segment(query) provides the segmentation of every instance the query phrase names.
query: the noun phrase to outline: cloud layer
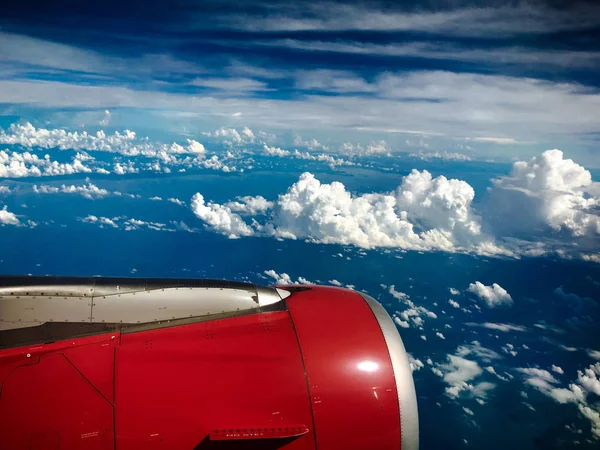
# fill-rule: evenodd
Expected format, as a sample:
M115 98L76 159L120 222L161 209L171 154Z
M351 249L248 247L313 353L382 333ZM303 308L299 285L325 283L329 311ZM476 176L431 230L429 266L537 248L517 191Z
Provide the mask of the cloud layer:
M467 182L442 176L434 177L427 171L412 170L393 192L354 195L338 182L323 184L310 173L305 173L283 193L249 221L244 220L247 211L235 212L228 203L222 205L208 201L199 193L192 198L192 210L210 228L229 237L264 236L288 239L302 239L321 243L353 245L365 248L386 247L414 250L462 251L488 255L518 256L523 255L537 256L555 252L563 256L578 256L593 260L597 259L598 242L598 183L592 183L589 172L569 159L564 159L561 151L549 150L527 162L515 162L510 176L496 180L490 195L490 203L483 205L484 217L477 214L472 204L476 192ZM470 290L485 300L488 306L511 303L510 295L497 284L489 287L476 283ZM523 204L510 202L515 192L533 200L526 207L539 221L533 223L525 221L519 238L506 230L523 216ZM502 201L504 208L501 215L492 205ZM547 224L546 229L540 231L539 220ZM579 249L572 249L573 242L579 243ZM568 230L568 236L562 236L563 228Z

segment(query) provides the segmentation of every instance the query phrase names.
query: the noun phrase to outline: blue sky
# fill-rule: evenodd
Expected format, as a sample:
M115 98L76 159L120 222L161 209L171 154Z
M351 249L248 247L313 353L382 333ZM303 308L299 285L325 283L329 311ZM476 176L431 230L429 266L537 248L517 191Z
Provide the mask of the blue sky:
M558 148L588 167L600 166L597 150L600 109L598 86L600 12L592 3L579 2L562 8L551 2L434 2L237 2L233 3L181 1L149 5L145 2L106 2L96 5L60 2L9 3L0 14L0 109L7 122L26 119L37 125L74 128L129 128L143 134L161 138L194 135L224 126L257 128L281 136L296 133L338 146L344 142L366 143L384 138L397 153L428 149L466 153L475 158L505 160L532 156L550 148ZM108 109L110 121L103 116Z

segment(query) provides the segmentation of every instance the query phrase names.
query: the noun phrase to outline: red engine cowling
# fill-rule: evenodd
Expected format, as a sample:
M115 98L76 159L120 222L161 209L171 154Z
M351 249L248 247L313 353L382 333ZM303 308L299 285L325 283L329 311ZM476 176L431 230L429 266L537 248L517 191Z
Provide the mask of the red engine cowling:
M394 324L378 302L365 295L345 289L311 286L289 286L276 291L285 298L252 308L200 316L182 317L138 323L96 322L96 315L103 316L100 294L113 295L95 287L98 295L80 296L91 304L88 322L43 322L50 340L22 345L38 327L6 326L18 320L15 305L21 304L0 289L0 312L10 316L0 333L0 449L70 449L126 450L155 448L166 449L240 449L339 450L418 449L418 417L414 386L406 352ZM181 281L175 289L194 300L194 289L219 289L228 293L227 288L186 287ZM124 297L121 316L131 317L131 303ZM141 300L144 307L153 302L152 294ZM144 291L129 290L140 297L149 290L146 282ZM69 339L55 339L63 333L70 333ZM29 305L30 291L22 304Z

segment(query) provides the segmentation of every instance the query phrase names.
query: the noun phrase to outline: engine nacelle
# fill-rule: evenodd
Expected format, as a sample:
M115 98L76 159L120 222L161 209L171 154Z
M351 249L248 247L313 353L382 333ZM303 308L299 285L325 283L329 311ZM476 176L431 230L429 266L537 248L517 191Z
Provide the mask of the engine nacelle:
M22 277L3 277L0 286L0 448L18 449L201 449L205 448L319 450L418 450L418 419L416 397L407 355L395 325L380 304L367 295L340 288L313 286L262 287L249 284L209 280L184 280Z

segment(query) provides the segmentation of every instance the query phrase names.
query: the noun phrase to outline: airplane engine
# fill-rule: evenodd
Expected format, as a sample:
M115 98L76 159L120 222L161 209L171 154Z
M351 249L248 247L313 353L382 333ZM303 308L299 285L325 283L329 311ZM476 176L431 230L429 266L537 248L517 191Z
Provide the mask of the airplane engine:
M0 277L0 449L100 450L169 449L418 450L418 419L416 397L408 358L398 331L383 307L370 296L346 289L308 285L265 287L244 283L210 280L23 277Z

